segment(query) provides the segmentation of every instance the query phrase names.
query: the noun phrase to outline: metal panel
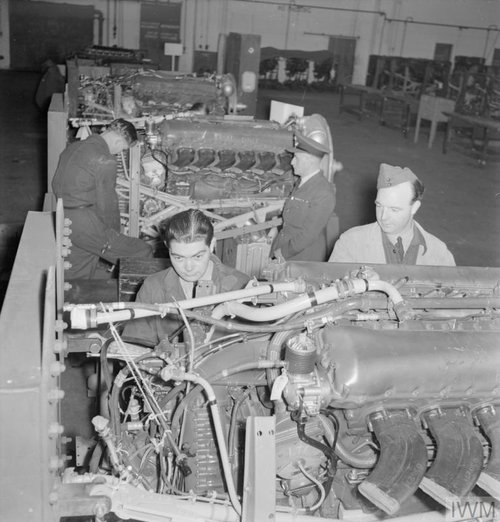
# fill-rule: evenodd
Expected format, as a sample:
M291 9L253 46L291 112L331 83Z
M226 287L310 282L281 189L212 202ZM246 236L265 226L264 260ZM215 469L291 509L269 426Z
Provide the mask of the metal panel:
M275 519L275 504L276 500L275 485L276 453L275 430L275 417L248 417L246 425L245 457L244 492L243 501L242 522L257 522Z
M55 375L50 375L50 361L46 361L46 373L42 377L42 336L45 336L45 348L51 346L54 332L55 294L53 273L50 277L49 292L45 298L49 268L55 266L56 251L52 213L30 212L27 218L9 283L0 320L0 417L3 421L0 430L0 461L3 469L0 478L0 519L12 522L36 522L53 520L47 497L47 493L51 487L48 466L50 447L55 447L59 437L49 439L48 424L54 421L57 414L57 400L48 406L46 392L52 389ZM44 334L43 325L44 308L52 312L48 314ZM49 350L46 357L55 362L54 352Z

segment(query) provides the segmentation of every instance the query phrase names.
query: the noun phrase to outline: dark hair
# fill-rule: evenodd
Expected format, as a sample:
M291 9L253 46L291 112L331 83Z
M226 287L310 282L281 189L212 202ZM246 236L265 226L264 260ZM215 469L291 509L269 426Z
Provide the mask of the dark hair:
M412 184L413 188L413 197L411 201L411 203L422 200L424 191L424 186L422 182L418 179L415 179Z
M130 146L137 141L137 132L133 124L130 122L121 118L112 121L108 126L108 130L112 130L121 134Z
M171 218L160 225L161 236L165 244L168 248L172 239L182 243L190 243L203 240L208 247L211 244L214 234L213 226L209 218L201 211L197 209L190 209L176 214Z

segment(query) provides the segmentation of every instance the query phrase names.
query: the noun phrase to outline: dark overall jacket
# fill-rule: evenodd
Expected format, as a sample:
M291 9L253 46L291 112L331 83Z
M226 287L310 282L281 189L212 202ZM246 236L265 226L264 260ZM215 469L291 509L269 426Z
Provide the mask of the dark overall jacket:
M320 171L302 185L294 189L285 203L282 214L283 222L282 227L274 241L271 251L272 253L279 249L286 260L316 261L323 261L327 260L339 231L338 218L334 212L335 204L335 188L333 184L328 182Z
M187 298L181 285L179 277L172 267L146 277L136 297L136 302L148 303L150 304L171 302L183 300ZM182 320L168 316L164 318L156 316L128 321L123 332L124 340L142 340L155 345L171 334L182 324ZM213 283L213 294L238 290L244 288L250 279L247 275L233 268L223 264L216 256L212 254L213 268L211 279Z
M70 237L72 244L68 260L72 265L65 274L68 279L83 278L94 278L100 257L113 265L121 257L152 257L152 248L142 240L130 237L120 233L120 217L117 194L115 188L117 172L116 157L110 153L107 143L100 135L92 135L85 140L72 143L62 152L52 183L54 194L63 200L65 216L71 220L71 233Z

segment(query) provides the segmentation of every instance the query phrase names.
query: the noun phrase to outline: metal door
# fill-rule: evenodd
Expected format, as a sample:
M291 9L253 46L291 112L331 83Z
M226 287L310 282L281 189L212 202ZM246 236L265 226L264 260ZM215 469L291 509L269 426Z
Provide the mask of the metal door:
M335 36L329 38L329 45L328 49L332 54L333 59L332 66L335 72L334 81L334 85L351 84L353 75L356 42L356 38L352 37Z

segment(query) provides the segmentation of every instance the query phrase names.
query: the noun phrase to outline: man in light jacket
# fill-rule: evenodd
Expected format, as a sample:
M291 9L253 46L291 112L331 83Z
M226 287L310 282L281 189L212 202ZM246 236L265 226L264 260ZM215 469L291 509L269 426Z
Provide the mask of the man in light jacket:
M413 218L420 207L424 189L423 184L409 168L404 168L381 163L377 183L376 212L377 222L352 228L341 234L328 261L337 262L422 265L455 266L455 260L445 243L426 231Z

